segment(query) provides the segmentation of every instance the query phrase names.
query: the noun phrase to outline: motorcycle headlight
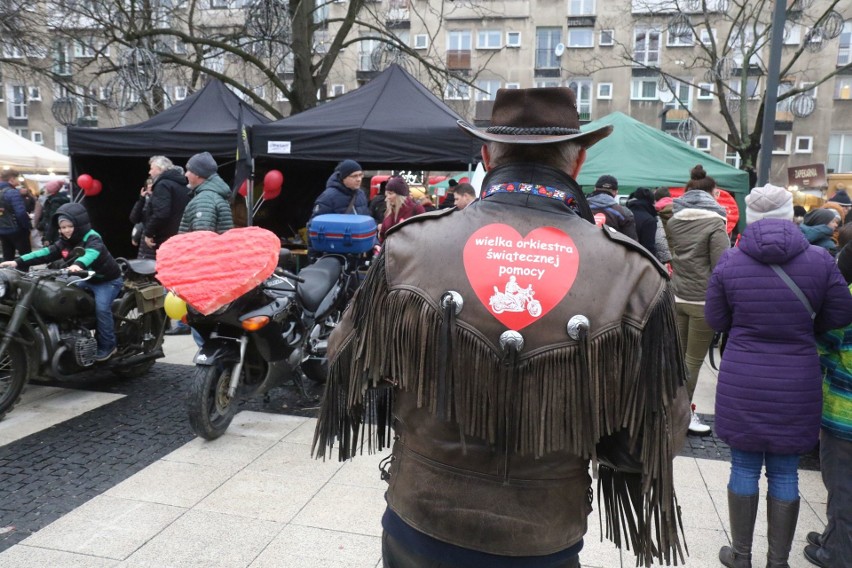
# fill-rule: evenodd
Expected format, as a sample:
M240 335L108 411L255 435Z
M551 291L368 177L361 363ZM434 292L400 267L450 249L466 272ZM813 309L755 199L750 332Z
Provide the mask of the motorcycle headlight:
M209 315L220 315L224 313L231 307L231 303L229 302L216 310Z

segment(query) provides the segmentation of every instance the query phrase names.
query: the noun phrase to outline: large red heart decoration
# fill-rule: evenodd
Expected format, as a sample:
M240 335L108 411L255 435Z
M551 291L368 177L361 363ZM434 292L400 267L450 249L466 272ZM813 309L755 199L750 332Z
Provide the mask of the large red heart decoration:
M510 330L520 330L544 316L568 293L576 278L579 267L579 253L569 235L554 227L539 227L523 237L513 227L503 224L491 224L477 230L466 242L463 253L465 270L469 281L478 298L490 313Z
M277 265L280 248L280 240L273 232L257 227L234 228L220 235L209 231L199 231L181 234L169 238L157 251L157 278L162 284L202 314L207 315L244 294L261 283L272 274Z

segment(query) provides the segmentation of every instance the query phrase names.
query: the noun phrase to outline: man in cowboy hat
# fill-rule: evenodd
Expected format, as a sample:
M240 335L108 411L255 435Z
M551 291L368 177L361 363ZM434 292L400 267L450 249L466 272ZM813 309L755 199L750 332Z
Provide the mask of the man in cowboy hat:
M322 457L336 445L341 459L352 457L363 444L380 449L394 440L392 456L383 462L383 478L389 481L383 525L383 559L385 567L434 566L520 566L577 567L592 501L589 461L596 465L608 537L620 546L628 541L642 564L669 563L681 554L671 463L685 436L689 415L683 380L685 369L676 338L674 300L664 268L639 244L608 227L598 228L575 178L585 160L587 148L610 133L611 126L581 133L574 92L566 88L498 90L489 129L482 131L460 120L462 129L485 142L481 154L486 171L479 200L462 209L440 210L411 218L391 229L384 247L329 342L329 377L313 448Z

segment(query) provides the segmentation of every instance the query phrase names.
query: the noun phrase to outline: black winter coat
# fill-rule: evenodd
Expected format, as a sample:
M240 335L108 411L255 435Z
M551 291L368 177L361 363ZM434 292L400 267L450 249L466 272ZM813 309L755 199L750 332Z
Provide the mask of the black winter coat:
M334 172L327 181L326 188L315 201L311 216L312 218L318 215L334 213L342 214L346 213L353 196L355 196L353 208L350 212L362 215L370 215L370 210L368 204L367 197L361 189L353 190L346 187L342 182L340 178L339 172Z
M154 239L157 247L178 232L183 212L191 196L186 179L179 169L171 169L165 171L155 179L149 205L149 214L145 224L144 235Z
M632 199L627 202L628 209L633 212L634 216L635 227L639 243L655 256L656 256L657 211L652 204L640 199Z

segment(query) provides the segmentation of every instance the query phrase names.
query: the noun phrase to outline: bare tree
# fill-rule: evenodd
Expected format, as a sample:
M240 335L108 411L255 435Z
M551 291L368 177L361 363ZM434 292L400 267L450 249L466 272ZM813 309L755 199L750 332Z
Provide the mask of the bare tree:
M663 30L649 25L649 34L635 33L631 42L619 42L620 60L616 65L659 71L659 90L671 92L671 104L680 108L696 126L731 147L741 157L741 167L754 175L760 150L766 101L766 88L770 38L773 33L772 16L775 2L768 0L633 0L633 12L645 14L656 22L665 17L665 31L683 45L691 45L692 49L677 49L677 60L646 57L653 41L658 54ZM845 21L852 13L848 3L830 0L815 3L811 0L789 0L786 14L785 45L780 66L777 110L779 119L792 119L792 115L805 116L813 110L814 102L808 91L850 68L850 63L842 66L820 64L820 51L841 33ZM721 121L705 112L697 112L680 98L680 87L684 85L710 93L717 103ZM613 64L591 59L586 65L586 72L593 73ZM600 22L602 28L613 27L611 22ZM689 74L693 80L684 80Z

